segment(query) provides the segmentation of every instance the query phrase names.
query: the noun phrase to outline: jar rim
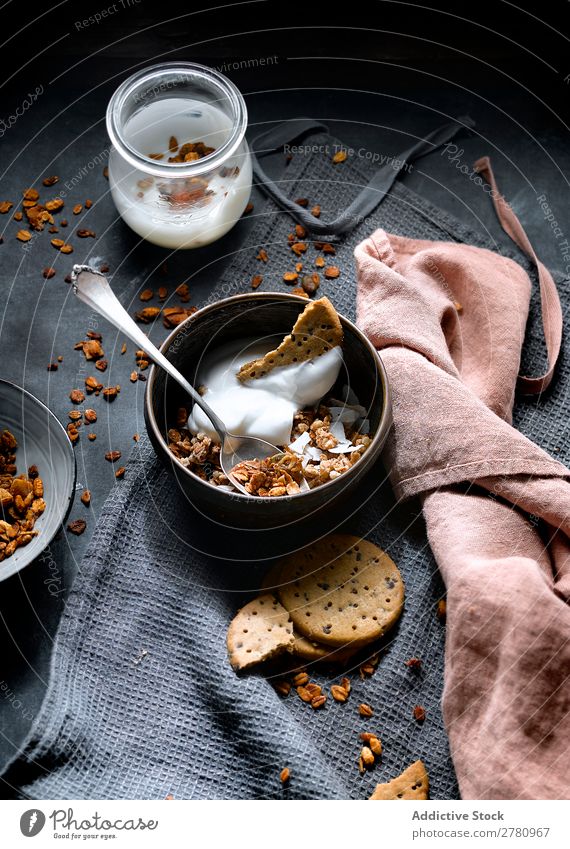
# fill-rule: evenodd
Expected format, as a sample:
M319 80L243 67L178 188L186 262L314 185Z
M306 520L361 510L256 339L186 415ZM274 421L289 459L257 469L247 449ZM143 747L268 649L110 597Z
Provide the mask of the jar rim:
M107 132L115 149L137 169L154 176L175 178L201 175L220 165L236 151L243 140L247 126L247 108L242 94L232 81L216 70L207 66L190 62L167 62L146 67L127 78L115 91L108 104L106 115ZM144 155L125 140L122 131L122 111L126 101L136 90L148 84L161 73L166 71L171 72L178 71L181 76L190 74L195 78L202 78L215 85L221 94L231 103L234 119L232 131L222 145L213 152L196 161L188 162L163 164Z

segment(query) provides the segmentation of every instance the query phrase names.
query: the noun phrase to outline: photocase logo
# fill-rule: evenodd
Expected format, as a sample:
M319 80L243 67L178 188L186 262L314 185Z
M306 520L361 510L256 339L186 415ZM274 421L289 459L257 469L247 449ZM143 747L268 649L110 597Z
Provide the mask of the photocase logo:
M73 808L66 809L55 809L48 815L52 822L55 837L61 837L84 838L93 838L108 839L111 832L156 830L159 824L157 819L144 820L140 817L124 819L120 817L114 820L105 818L96 811L89 817L81 819L75 818ZM46 816L40 809L30 809L23 813L20 819L20 828L23 835L27 837L35 836L41 832L46 822Z
M35 836L40 833L44 826L46 821L46 817L42 811L38 809L32 809L23 813L20 819L20 828L23 835L30 837Z

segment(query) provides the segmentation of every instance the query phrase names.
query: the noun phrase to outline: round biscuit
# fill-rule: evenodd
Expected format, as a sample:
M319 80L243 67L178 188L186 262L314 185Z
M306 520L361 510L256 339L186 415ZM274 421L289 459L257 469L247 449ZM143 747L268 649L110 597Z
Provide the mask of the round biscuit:
M371 542L351 535L333 534L286 558L282 563L278 593L282 603L289 613L296 631L310 640L329 646L343 646L349 643L356 648L380 638L395 624L401 614L404 600L404 586L399 570L387 554Z
M284 651L292 651L294 642L293 627L288 613L272 594L264 593L251 601L237 612L228 629L226 642L231 666L237 670L243 670L271 658Z
M339 647L326 646L320 643L308 639L304 636L294 632L295 641L293 647L293 654L309 663L324 662L343 664L349 661L357 652L360 646L355 647L350 644ZM261 590L274 593L278 590L282 582L281 576L282 562L278 562L271 567L265 575L261 583Z
M343 664L349 661L354 655L360 646L354 647L350 645L338 647L328 646L322 644L294 632L295 640L293 646L293 653L308 663L314 663L319 662L328 663Z

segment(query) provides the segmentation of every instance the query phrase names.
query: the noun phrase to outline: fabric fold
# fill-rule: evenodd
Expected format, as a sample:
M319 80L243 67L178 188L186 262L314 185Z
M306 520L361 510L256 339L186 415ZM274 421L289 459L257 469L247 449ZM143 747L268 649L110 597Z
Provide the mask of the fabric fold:
M551 380L560 343L559 301L541 266L545 334L549 358L548 371L542 378L518 378L531 291L529 276L516 262L484 249L461 244L408 239L378 230L355 249L358 275L358 321L381 354L391 383L394 425L384 459L398 497L420 496L429 540L447 587L447 634L443 711L462 798L570 798L570 781L563 765L570 749L570 491L568 470L510 425L517 379L526 391L541 391ZM521 243L524 231L509 207L509 225Z

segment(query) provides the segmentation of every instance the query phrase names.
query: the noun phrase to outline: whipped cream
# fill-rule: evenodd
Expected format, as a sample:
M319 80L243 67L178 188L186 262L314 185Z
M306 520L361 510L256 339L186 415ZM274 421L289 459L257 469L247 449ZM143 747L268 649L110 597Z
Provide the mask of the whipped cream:
M243 436L252 436L267 440L277 446L287 445L290 441L294 413L301 408L314 405L330 390L336 381L343 361L341 347L337 346L314 359L275 368L262 377L243 382L238 380L236 374L245 363L263 356L278 345L281 339L272 342L267 340L263 343L248 341L232 342L213 351L205 357L198 371L197 384L207 387L203 397L224 422L230 432ZM195 404L188 421L188 429L195 434L202 432L218 441L218 437L209 419Z

